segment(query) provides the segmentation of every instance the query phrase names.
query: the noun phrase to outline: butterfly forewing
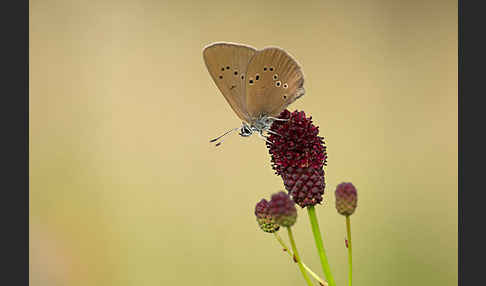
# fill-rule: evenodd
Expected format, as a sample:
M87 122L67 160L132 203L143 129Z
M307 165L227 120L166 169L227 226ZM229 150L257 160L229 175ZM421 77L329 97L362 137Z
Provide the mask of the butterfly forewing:
M246 108L250 117L254 120L263 115L272 116L278 116L286 107L304 94L304 87L303 89L304 77L299 64L281 48L271 48L266 48L257 52L251 59L248 65L245 84L246 100Z
M214 43L204 48L203 53L203 57L207 68L211 76L219 89L239 118L250 123L250 118L246 108L245 91L246 71L250 58L256 53L256 49L252 47L244 45L231 43Z

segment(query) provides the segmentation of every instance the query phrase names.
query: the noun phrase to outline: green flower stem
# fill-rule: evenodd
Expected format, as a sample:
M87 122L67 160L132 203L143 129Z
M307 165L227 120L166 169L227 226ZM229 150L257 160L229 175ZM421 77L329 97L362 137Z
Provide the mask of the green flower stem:
M327 286L328 284L320 277L316 274L308 267L302 262L302 264L306 271L316 280L323 286ZM274 234L277 240L283 248L286 253L293 259L293 255L292 253L282 239L278 234L277 232L274 232Z
M321 235L320 230L315 212L314 206L309 206L307 208L310 221L316 245L320 259L324 274L330 286L334 286L336 285L334 281L326 255Z
M309 286L313 286L313 285L307 273L304 268L297 250L296 244L292 233L291 227L287 227L288 233L289 238L291 245L295 258L296 259L300 270L304 278Z
M347 231L348 249L348 253L349 271L349 286L352 286L352 251L351 232L351 228L350 217L348 216L346 216L346 225Z

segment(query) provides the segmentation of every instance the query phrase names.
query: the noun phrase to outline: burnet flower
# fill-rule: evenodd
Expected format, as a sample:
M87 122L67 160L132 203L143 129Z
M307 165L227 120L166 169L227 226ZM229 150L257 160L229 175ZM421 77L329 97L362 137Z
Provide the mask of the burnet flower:
M324 192L325 182L323 166L327 164L327 155L323 137L318 136L319 130L312 122L312 117L307 117L303 111L297 111L291 112L285 110L280 114L279 118L285 121L275 120L271 127L271 134L268 139L267 146L271 155L272 168L282 177L286 189L297 204L303 208L321 203Z

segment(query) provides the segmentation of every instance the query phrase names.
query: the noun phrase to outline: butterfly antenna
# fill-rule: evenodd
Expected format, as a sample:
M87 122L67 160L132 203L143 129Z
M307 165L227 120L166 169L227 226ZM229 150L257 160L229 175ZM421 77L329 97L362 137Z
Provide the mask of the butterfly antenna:
M239 130L239 128L235 128L233 129L232 129L219 136L218 137L211 140L210 139L210 143L216 142L216 141L230 133L235 131ZM222 145L220 144L224 141L222 140L215 145L217 146Z

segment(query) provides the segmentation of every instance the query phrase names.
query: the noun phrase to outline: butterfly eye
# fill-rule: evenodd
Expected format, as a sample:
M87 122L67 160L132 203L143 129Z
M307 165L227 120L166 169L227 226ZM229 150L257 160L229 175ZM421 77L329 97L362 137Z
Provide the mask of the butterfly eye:
M272 71L275 69L272 67L270 67L269 70Z
M252 78L249 79L249 84L252 85L254 84L254 82Z
M280 87L281 83L280 81L277 81L276 84L277 87Z
M288 84L286 82L283 86L284 89L287 89L288 88Z
M263 70L266 71L267 71L267 67L264 67Z
M274 80L277 80L278 78L278 74L274 74L273 77Z
M231 68L228 66L226 66L226 69L229 70Z
M256 74L255 79L255 80L259 80L260 78L259 74Z
M237 76L238 75L238 71L234 71L234 75Z

